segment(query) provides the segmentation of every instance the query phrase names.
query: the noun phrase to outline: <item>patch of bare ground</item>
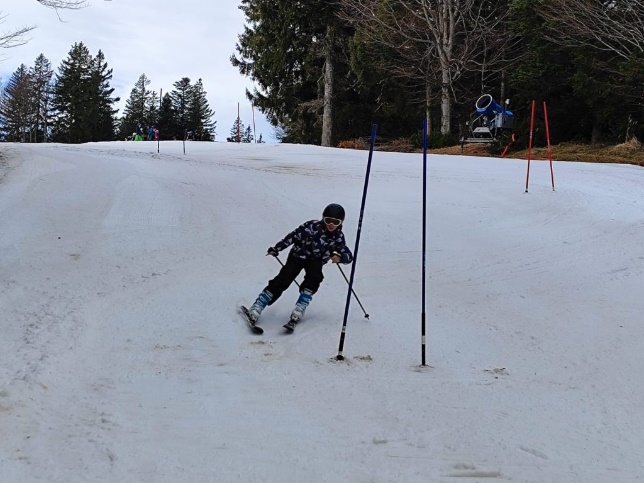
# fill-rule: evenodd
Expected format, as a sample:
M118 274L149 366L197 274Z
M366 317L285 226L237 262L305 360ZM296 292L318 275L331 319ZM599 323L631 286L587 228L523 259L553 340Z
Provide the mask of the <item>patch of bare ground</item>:
M552 146L552 160L559 161L629 164L644 166L644 145L635 138L630 141L616 145L597 144L563 143ZM432 154L461 155L484 157L500 157L498 153L493 151L489 144L465 144L462 148L460 145L428 150ZM378 144L375 150L382 151L409 152L421 152L420 150L412 148L406 140L397 140L391 142ZM548 150L546 146L532 147L530 158L534 160L549 160ZM358 149L369 149L369 141L361 140L340 142L339 147ZM510 147L505 156L509 158L528 159L528 149L518 149Z

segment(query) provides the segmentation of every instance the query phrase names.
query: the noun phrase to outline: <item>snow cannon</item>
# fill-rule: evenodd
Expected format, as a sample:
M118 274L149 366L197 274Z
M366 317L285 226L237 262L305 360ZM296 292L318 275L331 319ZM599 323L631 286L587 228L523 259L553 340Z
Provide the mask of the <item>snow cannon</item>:
M513 125L513 113L505 108L509 103L509 99L502 105L496 102L491 94L484 94L478 98L475 104L476 111L471 116L470 120L466 122L466 132L461 139L462 146L466 143L491 143L497 141L501 141L505 138L510 138Z
M476 101L475 105L477 113L488 116L489 117L493 117L500 113L505 112L505 109L496 102L490 94L484 94Z

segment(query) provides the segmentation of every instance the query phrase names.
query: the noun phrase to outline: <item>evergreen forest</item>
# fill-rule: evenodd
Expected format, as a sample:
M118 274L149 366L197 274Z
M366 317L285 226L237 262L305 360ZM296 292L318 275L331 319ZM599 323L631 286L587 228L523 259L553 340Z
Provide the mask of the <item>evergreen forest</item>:
M428 120L429 148L457 144L480 96L486 93L515 112L515 131L527 133L532 101L546 102L552 142L621 143L644 136L644 0L239 0L246 22L236 44L231 46L230 62L257 87L245 94L275 128L279 141L336 146L344 140L364 138L377 123L381 140L407 139L418 145L423 118ZM101 50L93 56L81 41L73 46L55 74L47 58L41 54L31 66L19 65L0 94L0 135L6 141L74 143L128 139L141 128L144 136L150 126L157 128L161 139L183 139L189 131L195 140L214 140L215 132L214 112L208 105L202 79L179 78L167 94L149 90L150 79L143 73L133 87L120 116L114 105L120 101L110 84L113 74ZM250 132L239 119L231 126L229 141L253 142ZM544 129L535 130L535 144L544 143Z
M281 131L282 141L334 145L343 140L368 136L372 123L378 124L380 136L386 139L404 138L419 139L423 119L427 117L432 147L456 143L480 96L487 93L500 102L510 99L509 108L515 113L516 130L527 133L532 101L547 102L552 142L621 143L636 137L644 137L644 1L640 0L278 0L240 0L247 23L230 59L243 75L252 78L258 89L246 95ZM544 133L542 129L535 131L536 142L543 141Z
M46 142L77 143L120 140L152 139L157 131L160 140L184 139L188 137L193 140L212 141L215 135L216 121L211 120L215 113L209 106L201 78L193 83L187 76L173 83L173 90L163 95L147 88L151 81L142 73L131 91L120 117L114 105L120 101L110 84L113 74L100 49L96 55L91 55L88 48L81 42L74 44L55 74L48 59L41 53L30 68L22 64L12 75L0 94L0 133L2 140L16 142Z

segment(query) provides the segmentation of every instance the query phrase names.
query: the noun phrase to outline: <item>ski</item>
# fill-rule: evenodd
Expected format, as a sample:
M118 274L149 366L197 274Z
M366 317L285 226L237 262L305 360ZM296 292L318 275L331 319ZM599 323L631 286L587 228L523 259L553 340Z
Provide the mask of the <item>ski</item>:
M256 325L256 323L250 316L249 310L244 306L242 305L238 307L241 314L244 318L253 333L258 334L263 334L264 330L260 326Z
M292 333L294 331L295 327L298 322L298 320L294 319L290 319L287 323L283 325L283 326L286 330L288 333Z

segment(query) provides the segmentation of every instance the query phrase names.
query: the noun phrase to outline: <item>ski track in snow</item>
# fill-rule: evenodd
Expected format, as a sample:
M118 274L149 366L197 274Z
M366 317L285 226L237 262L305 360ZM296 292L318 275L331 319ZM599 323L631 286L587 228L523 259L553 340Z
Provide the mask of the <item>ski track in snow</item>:
M262 317L263 336L252 335L234 307L250 302L280 267L264 251L331 201L342 203L349 213L345 234L353 249L368 153L306 146L189 143L183 156L180 143L145 143L119 142L82 145L8 145L0 185L0 298L2 313L0 349L0 463L3 482L202 482L223 481L470 482L474 481L573 482L635 481L644 477L641 370L644 366L641 289L644 277L642 168L555 162L556 192L551 190L548 163L533 163L529 193L524 193L525 161L429 156L427 276L427 367L420 367L422 156L375 152L354 288L370 317L368 321L352 298L342 361L335 361L347 292L346 281L334 266L325 267L325 282L293 335L282 331L298 292L293 286Z

